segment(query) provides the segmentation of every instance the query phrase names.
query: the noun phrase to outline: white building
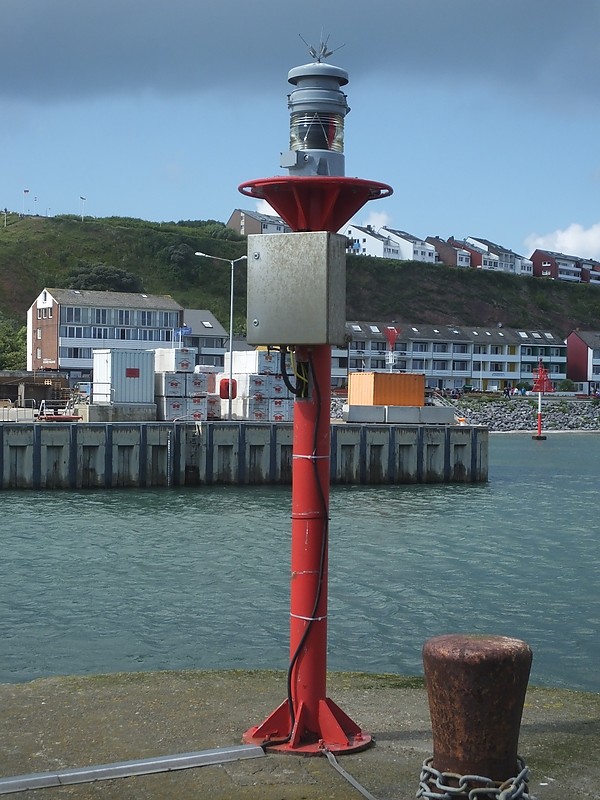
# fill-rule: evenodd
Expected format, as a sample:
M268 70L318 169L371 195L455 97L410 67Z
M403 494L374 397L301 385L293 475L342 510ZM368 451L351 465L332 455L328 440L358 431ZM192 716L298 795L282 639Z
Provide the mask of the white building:
M520 276L533 277L533 261L488 240L483 238L467 237L466 242L494 255L498 258L495 268L501 271Z
M349 224L338 232L347 237L348 241L347 252L354 255L364 255L389 259L401 259L400 248L397 242L388 235L376 232L372 226L361 226Z
M27 312L27 370L61 370L78 379L92 373L92 349L151 349L173 345L176 331L182 324L183 309L170 295L159 296L142 293L109 292L88 290L45 288L38 296Z
M427 387L451 390L470 385L483 390L501 390L508 386L513 388L521 381L532 383L534 371L542 359L552 381L558 382L566 377L567 348L565 343L558 335L548 331L519 330L500 327L483 328L463 326L353 321L347 323L346 328L350 342L347 348L332 350L332 383L341 386L348 371L395 371L425 374ZM392 327L398 332L392 349L389 344L386 328Z
M404 231L393 229L383 226L380 230L380 234L389 236L391 240L397 242L400 250L400 256L401 260L419 261L432 264L436 263L436 249L432 244Z

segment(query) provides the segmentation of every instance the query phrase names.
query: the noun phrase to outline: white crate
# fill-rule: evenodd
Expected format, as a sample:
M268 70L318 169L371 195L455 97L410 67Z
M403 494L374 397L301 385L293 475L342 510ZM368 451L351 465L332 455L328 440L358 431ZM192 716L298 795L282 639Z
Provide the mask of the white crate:
M187 414L188 418L195 421L206 420L208 417L208 405L206 396L201 397L187 398Z
M197 373L189 373L185 376L186 380L186 397L193 397L205 395L210 393L214 393L216 388L216 374L207 372Z
M245 351L233 351L233 372L240 373L275 374L280 373L280 356L278 351L256 350L249 350ZM229 372L229 353L225 353L224 366L224 372Z
M187 400L183 398L165 397L156 397L157 411L157 420L171 421L187 417Z
M276 398L269 401L269 420L277 422L289 422L293 420L294 400Z
M209 394L206 396L207 406L207 419L222 419L222 402L219 394Z
M237 383L237 396L240 397L254 398L258 400L270 398L271 392L271 382L272 376L265 374L255 374L237 373L233 376Z
M291 399L291 394L281 375L274 375L271 379L271 386L270 397L274 398ZM291 378L293 384L295 379Z
M157 348L155 351L155 370L158 372L193 372L194 370L197 352L197 348Z
M256 398L239 397L232 401L232 415L234 419L257 421L268 421L269 413L269 401L256 399ZM222 414L226 418L228 411L228 400L222 400L221 405Z
M154 385L155 395L166 397L184 397L186 394L186 375L174 372L155 372Z

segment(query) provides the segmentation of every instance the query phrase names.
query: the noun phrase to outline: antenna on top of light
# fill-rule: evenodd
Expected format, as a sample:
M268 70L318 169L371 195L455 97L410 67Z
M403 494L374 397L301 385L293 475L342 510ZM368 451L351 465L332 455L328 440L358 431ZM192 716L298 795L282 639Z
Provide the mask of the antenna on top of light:
M343 44L333 50L328 49L329 34L325 40L323 40L322 32L318 49L308 44L301 34L298 35L308 48L308 51L311 57L318 63L320 63L345 45Z

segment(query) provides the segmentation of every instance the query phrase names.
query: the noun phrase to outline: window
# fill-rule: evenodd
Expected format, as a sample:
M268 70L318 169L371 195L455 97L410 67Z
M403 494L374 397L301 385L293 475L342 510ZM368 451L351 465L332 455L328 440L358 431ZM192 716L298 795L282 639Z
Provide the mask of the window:
M412 369L414 370L418 370L423 371L425 367L425 361L422 359L413 359L412 362Z
M202 325L206 328L213 328L213 324L208 321L202 320Z
M447 353L448 351L448 347L447 343L433 343L433 352L436 353Z
M36 335L38 340L42 338L42 330L41 328L37 328Z
M38 347L36 350L36 357L37 359L41 359L41 355L42 353L41 348Z
M128 309L119 309L117 313L117 324L122 325L131 325L131 311Z
M433 362L433 370L436 371L447 371L448 369L448 362L445 361L435 360Z
M468 363L469 362L465 361L460 360L462 361L453 361L453 363L452 367L454 371L460 371L464 372L468 370Z
M412 348L413 352L427 352L428 350L428 343L426 342L419 342L415 341Z
M369 348L373 351L385 351L387 348L386 342L380 341L372 341L370 342L371 348Z
M453 352L456 353L466 354L468 351L467 345L465 344L456 344L456 342L453 346Z
M494 345L490 346L490 353L496 355L498 355L502 353L502 347L498 345Z
M68 307L65 309L66 315L65 322L81 322L82 319L81 308L73 307Z
M39 307L37 310L37 319L41 319L41 310Z

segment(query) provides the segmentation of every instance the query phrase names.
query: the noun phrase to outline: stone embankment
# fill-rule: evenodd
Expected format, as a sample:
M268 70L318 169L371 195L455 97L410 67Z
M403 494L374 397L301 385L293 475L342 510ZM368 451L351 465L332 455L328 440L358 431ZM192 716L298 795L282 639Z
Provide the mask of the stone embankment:
M486 426L492 431L528 431L535 430L537 426L538 401L536 396L491 399L486 397L466 396L454 403L469 424ZM542 422L544 430L581 431L600 431L600 403L590 400L578 400L571 398L558 397L542 399Z
M492 398L488 396L468 395L457 401L452 401L459 415L465 418L468 424L486 426L491 431L534 431L537 427L537 417L538 403L537 396L532 395L524 397L506 398ZM600 431L600 403L593 400L578 400L571 397L544 397L542 404L542 421L544 430L583 431ZM345 401L334 397L331 406L331 419L342 419L342 409Z

